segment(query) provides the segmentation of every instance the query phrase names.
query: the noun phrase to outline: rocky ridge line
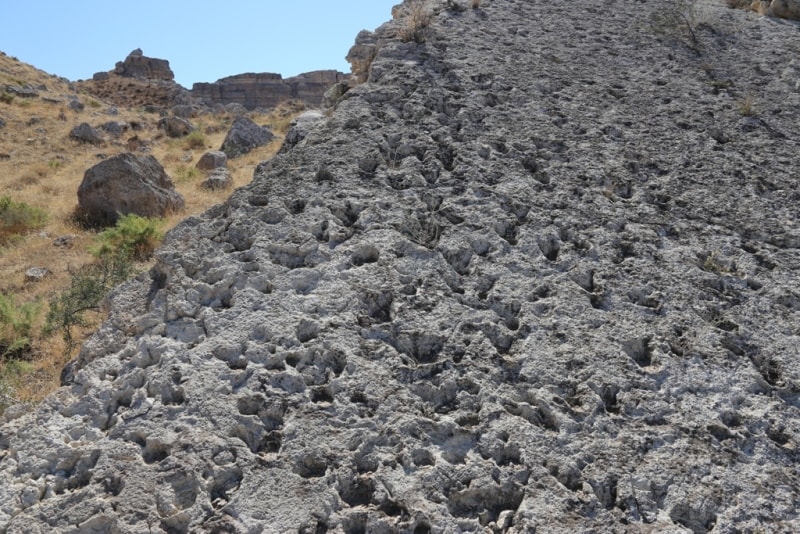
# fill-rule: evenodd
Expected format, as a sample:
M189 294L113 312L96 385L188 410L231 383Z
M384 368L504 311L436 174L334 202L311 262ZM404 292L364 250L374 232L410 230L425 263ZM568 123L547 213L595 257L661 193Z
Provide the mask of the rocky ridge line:
M429 3L438 13L414 41L402 42L403 16L357 38L363 83L342 94L334 111L290 137L281 154L257 168L253 183L207 214L190 218L170 233L152 271L118 289L111 299L111 316L65 375L66 385L32 414L8 414L0 432L0 528L8 532L414 532L723 532L757 530L796 531L800 418L798 254L796 126L800 103L797 27L707 3L710 15L689 43L681 27L654 33L653 22L669 2L484 0L476 10L452 1ZM743 108L746 95L755 95L756 111Z

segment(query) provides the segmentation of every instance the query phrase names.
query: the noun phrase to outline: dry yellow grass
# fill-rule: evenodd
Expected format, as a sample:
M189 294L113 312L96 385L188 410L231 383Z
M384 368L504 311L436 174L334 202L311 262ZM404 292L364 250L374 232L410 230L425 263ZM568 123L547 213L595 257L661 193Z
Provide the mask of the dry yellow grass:
M164 167L186 200L186 210L165 220L164 231L168 230L188 215L202 212L227 198L231 191L208 191L199 187L205 175L194 166L205 151L219 148L234 118L228 114L207 115L194 120L203 134L203 143L169 139L156 129L157 115L120 107L117 115L106 114L109 106L85 95L76 95L86 105L82 113L71 110L64 95L74 93L67 81L47 74L0 53L0 85L29 85L37 88L39 98L15 98L0 102L0 116L6 124L0 130L0 194L47 211L49 219L44 228L25 236L0 250L0 292L14 295L18 302L42 301L45 313L48 300L68 286L71 272L94 260L88 249L94 244L94 233L75 225L73 215L77 202L77 190L86 170L106 157L129 151L129 138L135 136ZM58 386L60 372L65 362L64 345L58 334L47 338L35 337L32 359L24 376L9 379L20 401L37 401ZM107 121L138 122L141 130L127 132L117 139L98 146L81 144L69 138L69 130L84 121L96 127ZM251 182L254 168L258 163L273 156L281 145L279 140L228 163L236 188ZM276 134L283 135L301 107L294 104L288 104L267 115L251 115L258 124L271 124ZM25 281L25 271L31 267L47 267L52 273L40 282ZM76 235L70 247L53 246L54 239L68 234ZM88 317L95 327L102 317ZM92 332L90 328L78 335L79 340ZM140 264L141 271L149 266Z
M425 41L423 31L431 22L433 15L431 11L424 0L414 0L414 1L399 8L398 11L393 10L393 14L399 23L397 30L398 37L404 42L414 41L419 42Z

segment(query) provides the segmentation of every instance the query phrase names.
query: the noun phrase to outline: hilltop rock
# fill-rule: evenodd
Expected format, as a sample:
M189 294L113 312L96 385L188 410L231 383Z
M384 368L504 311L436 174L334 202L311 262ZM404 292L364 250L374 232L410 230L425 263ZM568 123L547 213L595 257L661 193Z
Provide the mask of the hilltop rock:
M117 62L114 73L122 77L172 81L174 80L174 74L169 65L169 61L164 59L151 58L143 55L142 49L136 49L129 54L124 61Z
M245 154L260 146L266 145L275 137L269 128L258 125L247 117L237 117L232 125L220 149L229 158L234 158Z
M659 533L798 532L797 498L800 493L800 367L796 364L800 323L797 128L800 106L794 74L782 74L795 59L797 28L781 20L758 18L709 0L704 21L688 31L675 3L656 0L634 2L483 0L477 9L453 0L427 2L431 18L409 39L406 12L356 43L375 47L361 82L341 95L335 109L309 124L303 137L257 168L252 182L210 211L187 219L169 233L150 271L116 289L109 298L110 316L63 374L66 385L30 413L9 412L0 428L0 529L7 532L476 533L584 532ZM653 32L654 20L679 21L665 32Z
M239 104L249 110L260 108L270 109L289 99L299 100L311 106L320 106L325 90L348 76L346 74L333 70L324 70L305 73L285 79L279 74L271 73L247 73L223 78L213 83L195 83L192 87L192 95L209 105L220 104L226 105L232 103Z
M129 153L124 153L107 159L87 170L78 191L78 217L90 225L97 226L113 225L120 215L134 214L145 217L161 217L182 210L184 206L184 199L174 188L174 184L156 159L151 156L139 156Z

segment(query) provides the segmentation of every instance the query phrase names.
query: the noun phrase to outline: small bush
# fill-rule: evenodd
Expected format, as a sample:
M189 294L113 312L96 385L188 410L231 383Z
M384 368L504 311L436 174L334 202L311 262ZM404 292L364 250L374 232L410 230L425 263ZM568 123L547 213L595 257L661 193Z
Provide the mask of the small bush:
M199 130L194 130L187 135L184 140L187 149L200 149L205 148L206 144L206 139L204 134Z
M184 183L193 181L200 177L201 174L199 170L195 167L185 165L181 165L175 170L176 178L177 183Z
M120 216L114 227L105 230L97 236L98 245L92 252L96 257L101 258L120 254L130 260L144 261L150 258L153 252L160 242L163 236L159 228L161 221L156 219L151 219L132 214Z
M7 243L16 237L32 230L41 228L45 225L47 218L46 212L42 209L31 206L21 202L14 201L8 196L2 196L0 199L0 245Z
M651 27L654 33L681 41L695 51L699 51L701 44L695 30L699 24L697 8L692 0L667 0L659 10L654 12L651 17Z
M0 102L4 103L5 104L11 104L15 98L14 95L6 91L3 91L0 95Z
M755 115L754 102L753 98L751 94L747 94L746 96L738 101L738 106L740 114L744 116L751 116Z
M41 313L41 302L17 303L13 295L7 295L0 293L0 361L20 358L30 351L31 345L31 336L34 324Z
M432 15L423 0L416 0L402 8L400 15L400 27L398 31L398 35L403 42L407 42L414 41L419 43L424 42L425 36L423 30L431 23Z
M65 351L67 355L75 348L76 341L73 334L73 327L84 327L88 325L84 313L91 311L97 312L102 301L112 288L130 277L133 273L133 265L128 255L119 250L115 253L103 254L98 261L90 264L79 270L71 273L70 287L51 300L44 330L45 336L59 331L65 343Z

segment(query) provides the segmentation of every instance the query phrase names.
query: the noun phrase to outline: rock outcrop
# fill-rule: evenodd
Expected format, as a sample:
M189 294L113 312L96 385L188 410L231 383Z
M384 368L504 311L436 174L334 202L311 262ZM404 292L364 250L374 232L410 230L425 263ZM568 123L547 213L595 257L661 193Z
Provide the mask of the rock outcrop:
M113 72L118 75L123 77L155 80L174 81L174 74L169 65L169 61L164 59L151 58L144 55L142 49L136 49L129 54L125 60L117 63Z
M653 31L653 20L676 4L662 0L631 2L484 0L479 5L452 0L427 4L435 15L405 43L402 16L356 43L373 51L362 80L279 155L258 167L252 183L209 212L186 220L169 233L151 271L117 289L110 298L110 316L65 374L65 385L30 414L11 409L0 429L0 529L9 532L455 533L460 532L798 532L800 372L796 359L800 328L798 187L796 27L708 2L708 18L688 35L683 21L670 32Z
M280 74L268 73L249 73L223 78L213 83L194 83L192 89L192 95L209 105L220 104L226 105L233 103L240 104L250 110L258 108L270 109L287 100L298 100L312 106L320 106L325 90L346 78L346 74L333 70L324 70L305 73L284 79Z
M123 153L103 161L88 169L78 189L78 217L87 224L94 226L102 226L113 225L121 215L134 214L144 217L162 217L182 210L185 203L183 198L175 189L172 181L158 162L153 156L139 156L129 153Z

